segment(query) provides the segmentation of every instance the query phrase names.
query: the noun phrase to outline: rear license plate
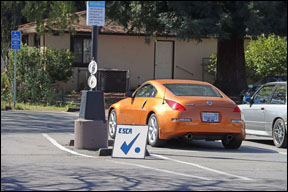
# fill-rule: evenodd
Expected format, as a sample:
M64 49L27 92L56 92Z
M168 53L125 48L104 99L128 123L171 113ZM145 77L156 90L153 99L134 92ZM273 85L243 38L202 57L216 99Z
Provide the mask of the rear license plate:
M219 114L217 113L211 113L203 112L202 115L202 121L205 122L219 122Z

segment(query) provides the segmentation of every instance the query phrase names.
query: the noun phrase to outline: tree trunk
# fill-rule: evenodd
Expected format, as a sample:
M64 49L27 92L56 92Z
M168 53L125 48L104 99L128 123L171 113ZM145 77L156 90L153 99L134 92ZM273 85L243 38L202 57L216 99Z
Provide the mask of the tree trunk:
M240 38L233 34L230 39L222 40L218 39L217 56L216 79L214 85L222 91L229 96L238 96L243 89L247 87L246 77L245 72L245 68L244 45L244 38Z

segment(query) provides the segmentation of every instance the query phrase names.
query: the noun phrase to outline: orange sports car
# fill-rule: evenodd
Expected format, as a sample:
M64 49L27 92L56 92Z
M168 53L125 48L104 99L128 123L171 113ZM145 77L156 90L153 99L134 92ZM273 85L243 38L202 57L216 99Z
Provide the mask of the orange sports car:
M144 83L131 94L126 94L126 98L110 106L108 120L109 133L112 138L115 138L116 128L118 124L142 125L148 125L148 143L152 146L159 146L164 144L165 140L175 137L179 137L184 136L188 139L221 140L224 147L230 149L235 149L239 148L246 135L244 123L241 116L241 111L235 103L217 88L207 82L188 80L151 80Z

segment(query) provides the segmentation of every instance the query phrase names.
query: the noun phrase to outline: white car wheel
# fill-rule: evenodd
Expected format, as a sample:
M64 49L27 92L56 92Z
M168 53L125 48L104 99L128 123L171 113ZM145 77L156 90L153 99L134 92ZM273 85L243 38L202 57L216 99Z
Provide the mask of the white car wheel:
M285 124L283 119L277 119L274 124L272 132L273 141L275 145L276 146L280 148L281 147L286 147L287 145L287 136Z
M110 137L114 139L116 134L117 122L117 118L116 113L114 109L112 109L110 113L108 122L109 124L109 133Z
M164 141L160 139L159 138L159 127L157 118L155 114L153 114L149 117L148 124L148 142L151 146L155 147L160 146L164 144Z

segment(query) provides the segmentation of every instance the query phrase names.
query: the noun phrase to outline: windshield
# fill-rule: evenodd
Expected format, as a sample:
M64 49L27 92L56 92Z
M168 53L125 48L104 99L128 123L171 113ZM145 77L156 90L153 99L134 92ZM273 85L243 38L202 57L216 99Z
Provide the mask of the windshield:
M165 84L163 85L170 90L174 95L179 96L196 96L213 97L222 97L222 96L214 87L207 85L189 84Z

